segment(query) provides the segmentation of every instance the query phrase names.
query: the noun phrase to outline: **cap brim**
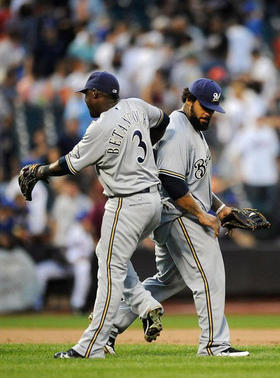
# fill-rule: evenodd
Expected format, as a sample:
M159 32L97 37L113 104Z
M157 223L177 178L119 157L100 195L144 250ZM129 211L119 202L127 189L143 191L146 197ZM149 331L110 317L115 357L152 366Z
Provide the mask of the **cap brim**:
M84 93L90 88L84 88L82 89L74 92L79 93Z
M211 103L209 104L205 102L198 100L202 106L206 107L208 109L219 112L220 113L225 113L225 110L219 105Z

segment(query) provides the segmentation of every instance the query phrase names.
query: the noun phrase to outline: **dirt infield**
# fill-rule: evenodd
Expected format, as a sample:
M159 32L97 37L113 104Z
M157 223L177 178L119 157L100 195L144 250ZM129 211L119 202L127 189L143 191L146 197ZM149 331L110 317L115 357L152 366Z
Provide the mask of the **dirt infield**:
M0 343L32 343L36 344L61 343L76 343L81 335L81 330L49 329L6 329L1 330L0 339ZM232 344L243 345L277 345L280 341L280 329L251 330L249 329L233 329L231 332L231 340ZM159 338L157 342L161 344L198 345L199 330L190 329L186 330L179 329L181 330L164 330ZM143 332L140 330L128 330L118 338L118 343L137 344L145 343L143 336Z
M280 297L273 300L270 299L266 300L252 300L250 301L246 300L242 301L238 300L237 301L231 300L227 300L225 310L226 314L237 314L235 315L250 314L254 315L259 314L280 314ZM191 315L196 314L194 303L190 302L186 303L185 301L180 302L175 300L170 300L163 303L165 311L169 315L173 314L177 315L180 314Z
M72 329L22 329L2 329L0 333L0 343L36 343L40 344L55 343L67 343L72 344L77 342L81 335L82 330ZM238 345L280 345L280 329L231 329L231 343ZM227 301L226 310L226 314L257 314L261 315L270 314L280 314L280 297L275 300L251 301ZM161 344L197 345L200 333L199 329L168 329L163 331L157 342ZM173 314L195 314L195 308L193 303L180 302L171 300L164 303L165 313L170 315ZM143 336L143 332L140 330L130 329L118 337L118 343L137 344L145 343Z

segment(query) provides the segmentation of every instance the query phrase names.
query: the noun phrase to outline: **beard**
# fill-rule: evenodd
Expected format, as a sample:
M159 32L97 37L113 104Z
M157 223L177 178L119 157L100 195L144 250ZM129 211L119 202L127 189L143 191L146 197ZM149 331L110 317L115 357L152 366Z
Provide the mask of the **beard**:
M207 130L209 126L209 122L210 120L207 122L201 123L201 121L196 116L193 109L193 104L190 109L190 113L188 118L192 125L196 130L203 131Z

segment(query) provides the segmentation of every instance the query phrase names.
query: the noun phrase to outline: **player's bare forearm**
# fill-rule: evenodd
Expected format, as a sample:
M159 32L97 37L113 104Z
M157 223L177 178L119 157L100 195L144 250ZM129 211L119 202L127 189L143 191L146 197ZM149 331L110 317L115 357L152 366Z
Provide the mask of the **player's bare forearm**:
M196 216L197 217L199 217L203 211L198 205L197 203L191 194L192 193L188 193L181 197L179 198L175 201L177 205L178 205L189 213Z
M220 226L218 221L217 218L207 213L201 209L192 196L191 193L186 193L183 197L179 198L175 201L177 205L178 205L189 213L197 217L197 218L201 225L207 226L212 228L215 234L215 236L218 236Z
M48 165L43 165L39 167L36 176L38 179L42 180L46 179L51 176L62 176L71 173L68 168L66 163L64 157L62 157L55 162Z

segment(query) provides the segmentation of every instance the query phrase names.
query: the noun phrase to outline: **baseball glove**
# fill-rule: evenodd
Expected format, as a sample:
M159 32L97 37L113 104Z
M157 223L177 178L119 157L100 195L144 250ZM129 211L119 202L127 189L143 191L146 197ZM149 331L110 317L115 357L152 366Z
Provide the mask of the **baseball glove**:
M41 165L39 164L31 164L23 167L20 172L18 180L21 191L26 200L31 201L32 199L32 192L34 187L39 180L36 176L38 169Z
M232 229L236 228L253 231L270 228L271 224L270 223L261 212L257 211L256 209L246 208L241 209L233 208L230 214L223 218L221 222L222 227L227 228L229 233Z

